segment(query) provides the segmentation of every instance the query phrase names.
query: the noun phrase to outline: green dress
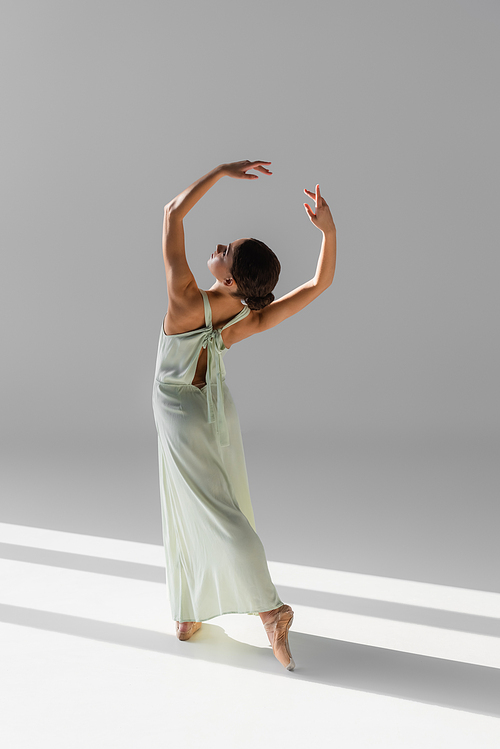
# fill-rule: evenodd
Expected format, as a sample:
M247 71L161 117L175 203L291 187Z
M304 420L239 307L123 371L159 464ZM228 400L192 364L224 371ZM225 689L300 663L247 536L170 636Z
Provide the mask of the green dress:
M226 349L220 332L250 314L247 306L220 329L213 329L211 309L207 293L201 289L205 313L205 327L184 333L167 336L161 324L152 397L153 412L158 438L159 479L163 537L168 587L172 618L177 621L204 621L229 612L255 614L277 608L283 604L271 579L262 542L256 532L238 416L232 397L226 384L223 357ZM192 384L202 346L207 349L207 384L201 389Z

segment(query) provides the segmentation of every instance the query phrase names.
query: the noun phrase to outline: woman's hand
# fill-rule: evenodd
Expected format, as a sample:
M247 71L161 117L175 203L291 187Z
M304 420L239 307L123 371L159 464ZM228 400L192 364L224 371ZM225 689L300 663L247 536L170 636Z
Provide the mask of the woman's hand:
M320 193L319 184L316 187L316 194L306 189L303 190L308 196L315 201L316 213L313 213L312 209L308 204L304 203L304 206L309 217L312 223L324 233L331 231L337 231L328 205Z
M245 179L257 179L258 175L245 173L250 169L254 169L255 171L259 171L265 174L271 175L273 173L263 166L265 164L271 164L271 162L263 161L252 161L247 160L243 161L235 162L222 165L223 174L234 178Z

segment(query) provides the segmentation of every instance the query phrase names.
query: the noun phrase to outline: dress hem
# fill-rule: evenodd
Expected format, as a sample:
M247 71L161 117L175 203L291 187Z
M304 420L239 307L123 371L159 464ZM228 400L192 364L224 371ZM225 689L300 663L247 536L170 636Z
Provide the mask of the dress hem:
M190 619L186 620L173 618L173 621L178 621L179 623L195 621L200 622L206 621L228 614L249 614L258 615L267 611L274 610L266 608L258 611L229 611L221 612L211 616L198 619ZM281 600L277 607L276 605L274 608L278 608L284 604Z

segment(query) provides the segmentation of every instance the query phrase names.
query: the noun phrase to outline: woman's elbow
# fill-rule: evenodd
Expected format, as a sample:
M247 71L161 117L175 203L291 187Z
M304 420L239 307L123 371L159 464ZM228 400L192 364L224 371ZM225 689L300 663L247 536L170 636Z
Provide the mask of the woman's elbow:
M325 287L325 289L330 287L333 283L333 282L335 275L335 270L334 270L330 277L326 280Z
M323 279L317 282L315 282L314 287L315 285L317 291L317 295L321 294L332 285L333 281L333 277L330 279Z
M174 212L178 207L178 203L177 198L173 198L171 201L164 206L164 211L170 213L170 214Z

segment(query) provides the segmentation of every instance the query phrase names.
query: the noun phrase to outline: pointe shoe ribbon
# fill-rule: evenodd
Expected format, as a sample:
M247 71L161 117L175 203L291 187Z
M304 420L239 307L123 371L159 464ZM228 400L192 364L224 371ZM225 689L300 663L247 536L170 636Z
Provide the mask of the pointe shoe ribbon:
M274 653L279 662L288 670L292 670L296 667L291 654L288 642L288 631L293 621L294 613L290 606L284 604L277 609L272 619L264 624L264 626Z
M202 624L201 622L192 622L190 628L181 632L180 627L180 623L176 620L176 635L178 639L183 641L187 640L197 631L201 628Z

